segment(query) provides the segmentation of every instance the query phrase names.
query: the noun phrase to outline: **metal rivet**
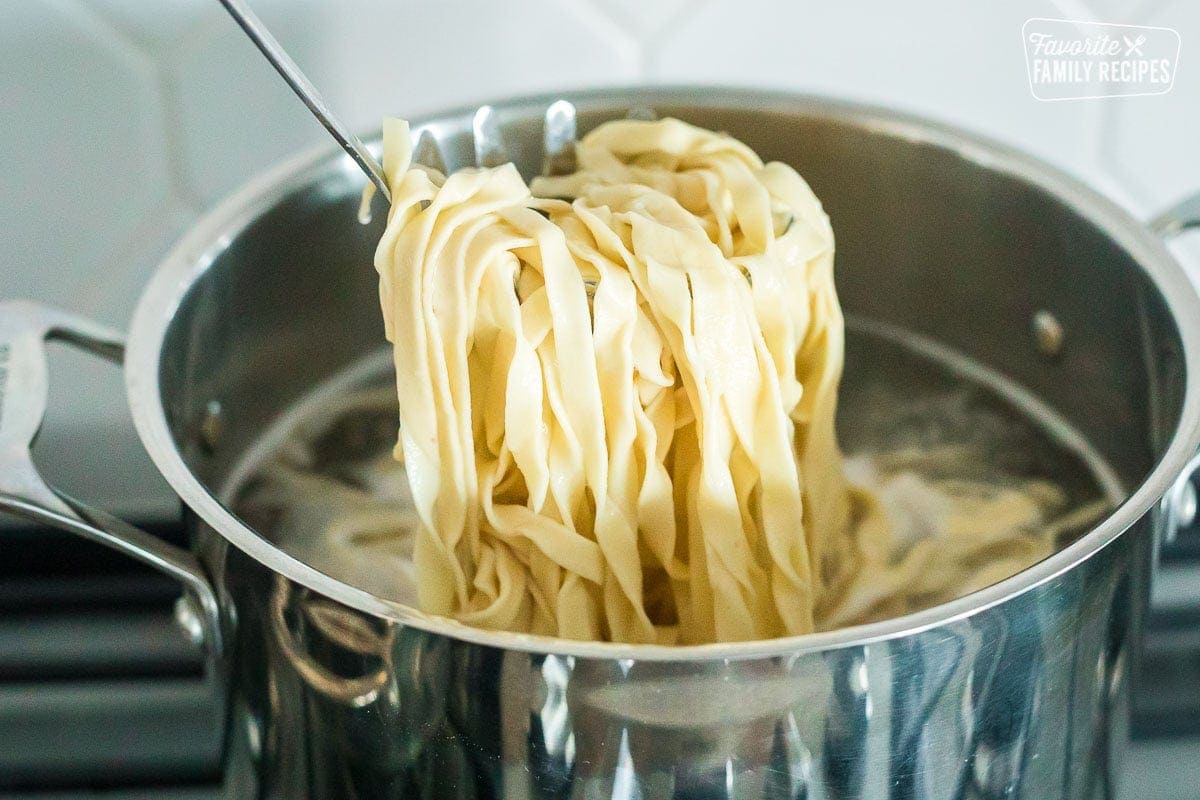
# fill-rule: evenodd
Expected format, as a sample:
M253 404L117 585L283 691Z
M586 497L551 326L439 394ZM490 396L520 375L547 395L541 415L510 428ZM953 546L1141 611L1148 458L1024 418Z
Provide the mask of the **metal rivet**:
M176 623L184 632L193 644L202 645L205 639L203 625L200 615L191 596L186 594L179 597L174 604L174 619Z
M1191 527L1196 521L1199 502L1195 485L1191 480L1187 480L1175 498L1175 522L1177 530Z
M216 450L221 438L223 430L222 407L220 402L216 400L210 400L206 405L198 426L200 444L210 454Z
M262 727L259 721L255 715L247 709L244 717L245 729L245 739L249 753L255 758L260 757L262 752Z
M1044 355L1051 356L1058 355L1062 347L1064 336L1064 331L1061 324L1054 315L1047 311L1042 310L1035 313L1032 320L1032 329L1038 348Z

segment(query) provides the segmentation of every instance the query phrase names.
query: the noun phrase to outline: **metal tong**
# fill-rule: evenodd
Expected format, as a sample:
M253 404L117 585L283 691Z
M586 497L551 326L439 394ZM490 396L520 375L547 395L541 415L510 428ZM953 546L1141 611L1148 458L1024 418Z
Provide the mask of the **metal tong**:
M382 166L367 147L332 110L313 84L251 9L241 0L219 0L224 7L305 105L390 203L391 195ZM543 172L548 175L569 173L575 168L576 107L568 100L560 99L548 106L545 113ZM506 163L510 160L505 147L497 114L491 105L483 105L475 113L472 126L475 164L482 167L491 167ZM436 139L428 130L419 132L414 154L414 161L445 172L446 161ZM636 108L629 111L630 118L655 119L654 111L643 108Z

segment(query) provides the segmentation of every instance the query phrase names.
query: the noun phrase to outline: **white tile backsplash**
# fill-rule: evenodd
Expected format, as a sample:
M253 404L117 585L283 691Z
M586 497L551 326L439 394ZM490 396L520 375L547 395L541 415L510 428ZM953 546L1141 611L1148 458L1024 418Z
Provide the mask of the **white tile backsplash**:
M697 13L698 7L708 0L654 0L650 3L643 0L595 0L598 9L612 18L614 22L644 44L649 44L662 35L667 27L681 20L689 13Z
M320 140L323 130L216 2L209 2L209 15L160 58L168 102L172 111L172 127L165 135L177 149L183 192L204 207L211 206L256 172ZM277 13L289 3L261 2L254 5L266 23L300 63L313 72L325 55L322 38L308 34L313 22L306 3L295 3L295 12Z
M839 95L903 108L957 123L1011 142L1086 176L1094 165L1098 113L1095 103L1042 103L1029 92L1020 29L1030 16L1056 16L1056 7L1047 2L950 3L943 0L911 0L893 3L778 2L774 0L740 0L711 3L687 20L652 58L654 76L660 80L766 85L809 92Z
M172 46L179 43L206 17L219 12L219 6L212 0L75 0L82 4L95 9L126 35L140 48L156 57Z
M634 42L584 4L554 0L419 2L376 0L336 3L313 0L259 0L253 7L347 122L364 130L377 126L384 115L407 115L484 99L565 87L627 83L636 79ZM231 20L222 17L217 24L203 25L165 60L177 89L178 133L188 185L206 204L214 201L245 180L245 176L323 137L324 133ZM219 18L224 16L218 5L209 0Z
M3 103L4 130L0 140L5 189L0 205L0 227L5 239L5 267L0 276L0 296L19 294L76 307L114 270L114 261L128 240L159 209L170 192L166 153L161 136L162 116L154 64L104 21L64 1L8 5L0 31L0 97ZM93 309L112 319L117 308Z
M1172 27L1178 31L1181 39L1180 67L1171 93L1162 96L1134 97L1108 106L1108 134L1105 138L1104 162L1110 165L1114 175L1142 201L1156 209L1200 188L1200 50L1188 46L1200 44L1200 3L1195 0L1168 0L1150 4L1146 12L1136 16L1135 24Z
M1056 0L857 2L782 0L249 0L343 116L360 129L375 127L384 114L408 115L469 102L558 88L655 82L764 86L830 94L893 105L961 124L1022 147L1073 172L1143 216L1200 185L1200 3L1195 0ZM29 0L6 4L0 29L0 152L5 190L0 196L0 222L7 253L0 271L0 296L29 295L120 325L126 320L140 287L173 239L205 209L260 169L322 138L323 133L214 0ZM1028 91L1020 30L1025 19L1036 16L1176 27L1184 44L1175 89L1165 96L1041 104ZM90 484L100 496L118 496L151 472L135 453L118 379L110 368L59 356L63 369L43 448L53 470ZM123 466L89 482L84 452L115 452ZM1200 265L1200 241L1176 245L1176 252Z

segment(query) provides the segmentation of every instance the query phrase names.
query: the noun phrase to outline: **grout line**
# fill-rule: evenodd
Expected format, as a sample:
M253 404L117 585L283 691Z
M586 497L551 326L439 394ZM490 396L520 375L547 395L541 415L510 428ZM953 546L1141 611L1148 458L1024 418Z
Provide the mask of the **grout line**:
M1053 4L1059 11L1065 19L1090 22L1101 22L1094 11L1090 8L1084 0L1051 0Z
M657 54L660 46L671 39L674 28L712 3L712 0L686 0L678 4L674 11L652 28L641 32L631 31L629 18L606 4L601 0L583 0L593 6L596 12L607 20L609 24L617 28L633 43L637 50L635 61L637 78L642 82L652 82L657 71Z
M158 74L163 103L162 139L168 158L171 195L196 216L210 205L194 181L185 144L184 104L180 82L181 65L186 59L203 57L204 49L211 48L213 41L233 34L232 21L223 13L203 13L178 36L172 39L169 54L159 66Z
M643 56L642 61L642 79L648 82L653 82L660 72L660 59L661 47L672 38L684 21L695 16L713 3L713 0L691 0L681 4L658 28L648 33L642 43Z
M168 190L162 198L166 207L150 208L145 215L117 244L110 255L102 262L96 274L105 277L99 281L109 290L117 285L132 291L134 295L140 294L148 276L139 274L133 282L128 280L134 271L149 268L153 271L154 264L146 262L148 257L156 261L168 251L196 215L193 209ZM84 314L109 318L115 310L123 315L128 313L128 308L100 307L96 301L112 301L114 297L112 291L90 291L75 300L74 307ZM143 246L150 241L159 252L155 253Z
M82 0L47 0L48 5L75 22L77 30L98 46L108 51L128 70L133 80L140 84L135 89L134 106L147 112L151 122L161 126L163 111L162 94L158 83L157 64L151 53L144 48L138 38ZM129 245L143 228L145 220L134 225L121 240L108 239L102 255L94 253L74 264L73 274L64 283L72 295L87 296L90 277L98 274L107 275L118 257L125 255ZM147 166L151 169L162 168L168 195L171 181L170 158L165 147L155 147L153 124L141 133L139 152L145 157L140 164L119 164L114 166L127 171Z
M188 43L202 37L194 36L206 31L221 15L202 13L176 35L162 42L157 42L106 13L89 0L55 0L60 3L70 3L101 30L133 49L144 63L148 77L153 85L155 97L154 115L158 118L160 141L166 174L168 195L194 215L204 205L187 177L186 160L179 133L181 124L179 89L171 55L186 52Z
M638 38L630 29L628 17L614 9L602 0L576 0L574 7L579 8L586 6L590 9L590 16L603 18L605 26L619 30L623 36L632 39Z
M57 8L60 14L74 21L79 21L82 16L88 27L88 32L98 32L103 34L108 38L124 45L131 45L140 52L141 48L133 41L134 37L129 36L122 26L115 25L106 15L102 14L89 3L82 0L42 0L47 5Z
M68 0L74 3L87 5L87 13L103 20L105 25L117 32L149 57L156 60L165 58L170 59L187 50L190 42L198 37L207 36L209 28L215 27L214 22L226 17L213 7L206 7L174 34L160 39L133 28L118 18L112 16L102 8L94 6L94 0Z
M215 3L210 7L206 8L201 12L188 24L184 26L173 36L163 41L164 54L169 58L186 51L188 43L197 40L202 40L209 34L209 30L219 27L216 23L227 18L226 14L217 8Z
M639 37L632 33L621 20L617 19L607 7L603 7L598 0L577 0L569 5L577 14L581 20L604 38L613 42L622 52L622 59L633 66L635 79L644 80L644 64L645 52Z
M148 57L152 57L152 52L154 48L152 40L130 27L120 20L112 16L89 0L70 0L78 8L83 8L85 13L103 21L105 25L114 31Z
M146 50L134 35L122 26L116 24L105 15L101 14L89 4L85 4L82 0L45 0L49 5L57 7L60 13L77 23L83 23L81 31L97 42L124 55L144 69L153 69L154 60L151 53Z
M1145 0L1141 4L1135 7L1134 19L1139 23L1145 22L1147 20L1168 9L1176 4L1176 0Z
M201 15L193 25L189 26L184 33L172 41L172 56L176 59L182 56L189 55L200 49L213 38L233 34L235 23L224 13L218 13L214 12ZM246 46L252 46L247 39Z
M183 105L176 64L161 64L157 71L158 85L161 101L161 141L166 156L168 172L168 184L171 194L194 213L206 206L197 188L193 186L183 136Z
M103 8L95 5L94 0L71 0L78 4L86 4L90 13L101 19L111 28L116 31L137 47L149 57L157 59L174 51L177 47L200 23L203 18L204 12L191 23L186 25L174 36L160 40L129 25L122 20L113 16Z
M1118 129L1120 103L1139 98L1126 98L1116 97L1102 101L1101 119L1098 124L1100 136L1098 164L1103 172L1115 183L1120 185L1138 209L1144 212L1155 210L1152 200L1155 194L1151 186L1129 169L1123 154Z
M1084 131L1080 141L1085 157L1085 164L1089 172L1097 172L1102 171L1105 163L1104 156L1104 144L1106 137L1107 106L1104 101L1088 100L1075 101L1081 105L1079 111Z
M1120 169L1114 167L1120 160L1117 131L1118 117L1116 113L1117 107L1113 102L1102 103L1098 113L1097 148L1096 162L1100 172L1107 178L1121 185L1128 191L1135 188L1128 185ZM1145 198L1138 198L1139 205Z
M1153 193L1148 185L1125 167L1118 128L1120 119L1120 104L1130 98L1113 97L1090 102L1096 107L1088 114L1092 119L1091 126L1095 130L1087 160L1093 164L1096 185L1115 201L1136 215L1144 215L1154 210L1151 200ZM1085 0L1052 0L1063 15L1076 19L1107 24L1138 24L1144 22L1156 12L1174 4L1175 0L1146 0L1136 4L1131 12L1119 18L1099 19L1088 7Z

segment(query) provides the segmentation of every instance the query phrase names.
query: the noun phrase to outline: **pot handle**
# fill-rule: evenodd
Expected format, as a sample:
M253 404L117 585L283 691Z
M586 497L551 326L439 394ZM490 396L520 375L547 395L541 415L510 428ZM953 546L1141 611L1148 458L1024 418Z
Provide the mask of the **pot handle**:
M61 341L120 364L125 349L122 334L71 314L26 300L0 301L0 510L38 523L65 530L113 548L155 568L184 585L186 602L177 609L177 615L185 620L194 638L203 645L209 674L214 676L225 649L217 595L198 559L189 551L176 547L102 511L90 507L49 486L33 463L31 448L45 416L49 390L45 343L50 340Z
M1149 222L1149 228L1164 239L1169 239L1187 230L1200 227L1200 193L1196 193L1178 202L1160 214Z
M1200 478L1200 454L1196 455L1189 463L1169 493L1166 504L1165 543L1173 541L1180 530L1192 526L1197 520L1198 502L1196 480ZM1181 200L1167 209L1149 222L1150 229L1164 239L1168 240L1187 231L1200 228L1200 193L1196 193Z

